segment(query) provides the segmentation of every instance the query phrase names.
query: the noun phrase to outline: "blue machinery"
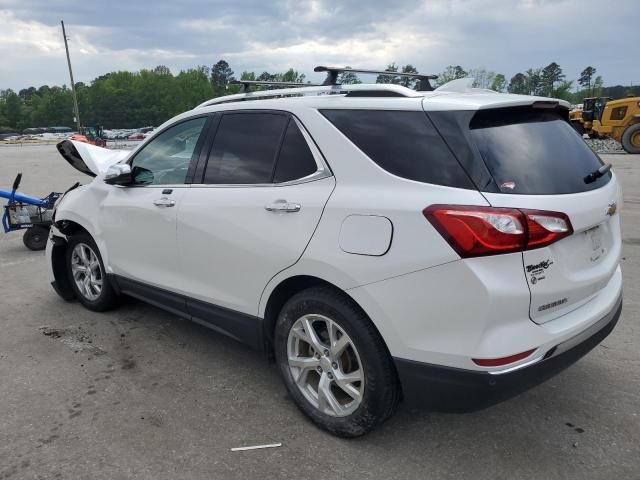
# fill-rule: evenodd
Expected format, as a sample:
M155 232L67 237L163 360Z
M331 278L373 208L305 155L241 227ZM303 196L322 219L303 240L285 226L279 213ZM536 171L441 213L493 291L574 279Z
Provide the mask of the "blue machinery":
M15 179L11 190L0 190L0 198L5 198L9 201L4 207L4 212L2 218L2 225L5 233L18 230L26 230L23 240L26 246L33 250L41 250L45 248L51 223L53 206L62 193L53 192L43 198L39 198L17 193L22 177L20 172Z

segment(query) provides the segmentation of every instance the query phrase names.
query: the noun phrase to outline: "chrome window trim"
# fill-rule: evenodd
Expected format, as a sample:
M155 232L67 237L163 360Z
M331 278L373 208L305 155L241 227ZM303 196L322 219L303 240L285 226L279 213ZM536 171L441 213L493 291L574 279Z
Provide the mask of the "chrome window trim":
M330 172L324 169L319 169L314 173L305 177L296 180L278 183L266 183L244 184L192 184L189 186L196 188L205 188L209 187L214 188L236 188L259 187L283 187L307 183L334 176Z
M116 184L111 186L122 188L149 188L168 189L172 189L189 188L191 184L182 183L184 184L138 184L120 185Z

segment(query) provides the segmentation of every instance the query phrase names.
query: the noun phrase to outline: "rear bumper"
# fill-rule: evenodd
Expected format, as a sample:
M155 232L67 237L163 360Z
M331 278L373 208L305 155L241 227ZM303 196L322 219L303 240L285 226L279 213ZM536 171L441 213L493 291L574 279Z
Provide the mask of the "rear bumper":
M409 360L394 358L396 367L402 386L405 402L413 405L439 411L467 412L481 409L513 397L550 378L574 363L591 350L610 334L619 319L622 308L621 294L613 307L606 315L591 328L549 350L541 360L533 364L509 372L497 374L433 365Z

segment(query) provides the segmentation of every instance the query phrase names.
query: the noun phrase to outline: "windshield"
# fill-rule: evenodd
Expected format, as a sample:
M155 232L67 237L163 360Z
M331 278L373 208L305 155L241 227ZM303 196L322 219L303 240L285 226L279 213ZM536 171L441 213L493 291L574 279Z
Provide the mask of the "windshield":
M502 193L523 194L566 194L583 192L599 188L606 184L611 176L610 172L592 183L584 183L584 177L604 165L599 158L585 143L569 124L556 113L552 111L540 111L528 108L512 108L481 111L476 114L470 124L472 138L477 146L484 161Z

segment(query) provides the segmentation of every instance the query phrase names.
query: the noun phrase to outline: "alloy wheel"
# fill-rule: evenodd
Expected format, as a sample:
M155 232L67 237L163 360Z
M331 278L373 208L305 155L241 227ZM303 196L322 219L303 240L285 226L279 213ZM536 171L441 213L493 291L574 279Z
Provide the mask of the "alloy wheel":
M87 300L94 301L99 298L102 291L103 281L103 274L99 259L93 249L88 245L84 243L78 243L73 249L71 257L71 270L74 282L82 296Z
M314 314L309 314L301 317L294 323L289 332L287 344L287 355L290 372L299 390L310 403L324 414L336 417L343 417L352 414L362 402L365 385L364 372L357 349L349 336L338 324L326 316Z

